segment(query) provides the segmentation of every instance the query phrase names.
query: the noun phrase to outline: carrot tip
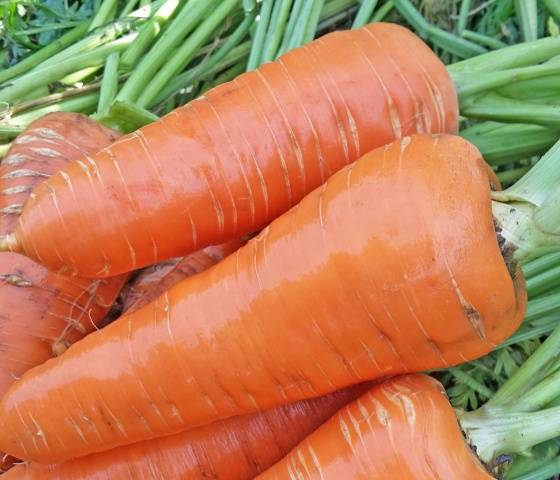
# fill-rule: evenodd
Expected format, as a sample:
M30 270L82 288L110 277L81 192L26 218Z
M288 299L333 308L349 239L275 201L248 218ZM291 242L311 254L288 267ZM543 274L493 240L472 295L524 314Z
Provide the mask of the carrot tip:
M22 247L18 239L15 234L8 234L10 235L0 236L0 252L4 252L9 251L18 253L22 251Z

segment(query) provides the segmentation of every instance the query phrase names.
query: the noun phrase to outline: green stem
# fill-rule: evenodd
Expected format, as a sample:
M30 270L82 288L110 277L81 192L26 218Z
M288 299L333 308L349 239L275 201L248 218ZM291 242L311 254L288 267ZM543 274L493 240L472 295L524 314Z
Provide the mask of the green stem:
M556 60L547 62L543 64L497 71L482 72L478 71L458 71L450 70L461 104L464 104L474 96L483 92L507 85L513 82L523 80L527 80L560 73L560 61Z
M514 405L515 410L520 412L524 411L531 412L546 407L551 402L560 395L560 371L557 371L546 377L545 379L538 383L523 395L523 397L516 401Z
M138 106L145 108L156 98L159 93L171 79L185 67L192 59L196 52L220 25L226 18L238 5L238 0L222 0L219 5L192 33L176 52L174 52L173 60L166 62L155 76L148 84L136 102Z
M560 128L560 111L557 106L508 98L492 93L490 93L478 98L473 102L466 102L461 105L461 114L470 118L507 122L533 123L557 130Z
M295 0L290 15L287 26L285 30L283 39L279 49L278 48L277 57L289 50L289 45L292 38L298 21L301 16L304 5L304 0Z
M117 100L113 102L108 112L104 115L94 115L95 119L112 128L114 128L124 133L129 133L147 124L158 120L158 116L136 105L129 102Z
M23 129L22 128L18 126L8 125L0 125L0 141L4 142L7 141L11 140L21 133L22 133Z
M560 353L560 327L557 327L553 332L545 341L498 390L490 400L486 403L485 407L497 409L509 404L513 404L522 397L525 392L537 383L542 380L540 375L544 369L551 361L555 360Z
M374 22L378 22L383 21L388 14L389 14L394 7L394 2L393 0L389 0L378 9L374 14L371 20L372 24Z
M428 37L429 32L432 27L420 13L412 4L409 0L394 0L394 5L397 10L412 27L418 35L424 38Z
M534 298L529 302L525 316L525 321L530 322L556 312L560 309L560 293L552 293L538 298Z
M368 23L377 5L378 0L363 0L352 24L352 29L360 28L361 27Z
M501 95L520 100L527 99L533 99L544 98L552 96L556 101L560 93L560 75L548 75L544 76L526 80L517 80L509 85L505 85L496 91Z
M525 329L523 327L510 337L495 348L495 351L529 340L537 339L550 334L558 324L558 320L556 316L552 317L540 317L538 325L531 325L530 328Z
M499 454L527 454L531 447L560 435L560 407L555 407L535 412L529 412L503 411L499 409L489 409L485 406L473 412L458 412L458 419L469 444L476 449L477 456L486 463L492 462Z
M96 31L91 33L86 37L47 59L39 65L41 69L48 66L57 65L67 60L70 60L83 53L97 49L111 42L129 32L133 26L137 24L138 20L134 19L122 19L116 21L109 25Z
M137 38L122 55L122 65L126 68L132 68L158 35L162 27L169 19L173 14L179 4L179 0L167 0L157 11L140 29Z
M531 42L520 43L497 51L492 51L448 66L448 69L452 72L481 71L483 72L496 71L537 64L560 54L560 37L548 37Z
M73 44L87 32L89 22L85 21L76 27L46 46L20 61L13 66L0 72L0 84L27 72L38 65L42 62L58 53L68 46Z
M533 41L537 39L537 4L536 0L515 0L515 6L518 22L521 27L524 42Z
M169 56L170 52L174 52L184 39L198 24L210 7L215 5L215 1L201 0L188 0L165 31L151 49L142 59L117 96L117 100L122 101L136 101L142 92L155 75L167 61L172 63L174 59L169 60Z
M466 29L469 19L469 14L472 4L472 0L462 0L457 24L457 30L460 35L462 35Z
M531 166L525 166L512 169L498 172L497 175L502 185L510 185L518 180L530 170Z
M544 272L548 269L553 267L560 266L560 252L556 252L551 254L545 255L530 261L523 265L523 270L525 278L529 279L530 278Z
M556 21L560 21L560 2L557 1L559 0L542 0L542 2L550 13L553 16Z
M52 112L63 111L89 113L93 112L98 104L99 92L92 92L87 94L69 98L59 102L28 111L19 115L15 116L10 119L10 124L17 125L22 128L26 128L31 123L41 117Z
M262 64L275 59L284 32L287 25L290 10L293 0L279 0L274 6L274 8L268 29L260 62Z
M551 460L545 463L541 462L538 468L532 469L530 471L518 476L512 477L507 476L504 480L549 480L553 478L560 473L560 455L553 460Z
M209 64L197 74L198 66L179 75L172 80L169 84L158 96L154 101L153 104L159 103L167 98L179 90L191 84L194 79L202 80L225 69L235 64L240 60L245 58L249 53L251 46L251 42L247 41L231 49L229 53L225 54L223 59L213 62L211 56L207 59ZM217 56L220 51L215 54ZM226 46L225 43L222 48Z
M547 270L526 280L526 287L528 295L532 298L550 290L553 288L560 286L560 264Z
M118 77L119 57L119 53L111 53L107 58L105 64L104 73L102 79L98 106L97 110L99 114L103 114L107 112L112 102L115 98L118 90Z
M303 44L305 35L309 24L318 3L323 3L323 0L306 0L303 5L299 17L294 26L293 32L287 44L287 51L291 50Z
M92 20L89 29L90 31L106 23L112 19L116 10L117 0L104 0L101 4L99 9Z
M136 5L138 2L138 0L129 0L124 7L120 14L120 17L125 17L129 15L134 9Z
M206 86L202 88L202 94L209 89L222 84L223 83L230 81L246 70L244 70L245 64L242 62L240 62L223 72L211 82L206 85Z
M460 135L477 146L486 161L492 165L499 165L543 154L558 140L558 133L548 128L537 125L513 124L501 124L494 122L485 122L477 126L460 131ZM500 126L484 133L477 132L481 125L490 125L489 124L499 125ZM512 138L516 139L512 143Z
M129 45L137 35L133 33L127 36L114 41L110 44L104 45L92 51L85 52L73 58L63 61L58 64L43 67L36 69L21 77L12 85L0 90L0 101L11 103L34 89L58 80L75 71L88 67L101 66L109 54L121 51Z
M301 43L297 46L303 45L313 40L316 34L318 27L320 19L320 15L322 10L324 6L325 0L316 0L313 4L307 23L306 23Z
M320 20L322 22L330 18L348 10L348 9L355 8L358 0L331 0L327 1L321 13Z
M469 30L464 29L460 35L467 40L477 43L481 45L496 49L506 48L507 44L493 37L485 35Z
M266 33L268 29L273 5L273 0L263 0L260 11L260 16L258 20L257 26L247 66L247 71L253 70L261 64L261 57L262 55L266 37Z

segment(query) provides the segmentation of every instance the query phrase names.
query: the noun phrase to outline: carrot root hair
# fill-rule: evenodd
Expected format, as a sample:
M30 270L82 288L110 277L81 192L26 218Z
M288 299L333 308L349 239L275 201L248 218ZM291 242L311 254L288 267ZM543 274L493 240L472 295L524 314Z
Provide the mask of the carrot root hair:
M0 236L0 252L6 252L8 251L16 253L21 253L22 247L18 239L15 234L10 234L6 235Z

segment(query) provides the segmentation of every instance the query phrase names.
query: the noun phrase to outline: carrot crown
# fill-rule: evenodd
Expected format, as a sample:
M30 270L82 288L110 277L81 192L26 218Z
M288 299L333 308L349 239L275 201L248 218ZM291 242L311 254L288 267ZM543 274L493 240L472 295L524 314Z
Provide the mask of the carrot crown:
M514 250L515 259L524 260L551 252L560 251L560 186L560 141L558 141L541 159L532 169L515 184L506 190L492 193L494 217L504 239Z

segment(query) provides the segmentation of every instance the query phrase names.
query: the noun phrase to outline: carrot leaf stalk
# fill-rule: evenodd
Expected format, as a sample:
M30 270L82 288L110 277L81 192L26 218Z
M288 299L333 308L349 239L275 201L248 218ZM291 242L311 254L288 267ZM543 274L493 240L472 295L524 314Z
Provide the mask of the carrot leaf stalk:
M459 421L468 441L476 450L478 456L485 462L491 462L502 454L527 454L533 446L560 435L560 406L548 406L560 396L560 364L557 359L560 352L560 325L553 332L547 339L509 379L483 407L471 412L457 411Z
M514 249L514 255L517 260L523 260L540 255L560 250L560 191L558 187L560 180L560 140L551 148L531 170L516 183L505 190L492 193L494 218L502 236L508 245Z

